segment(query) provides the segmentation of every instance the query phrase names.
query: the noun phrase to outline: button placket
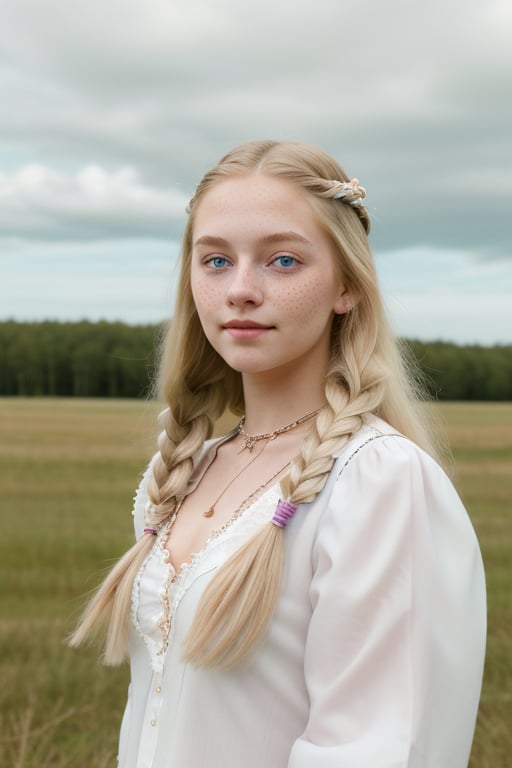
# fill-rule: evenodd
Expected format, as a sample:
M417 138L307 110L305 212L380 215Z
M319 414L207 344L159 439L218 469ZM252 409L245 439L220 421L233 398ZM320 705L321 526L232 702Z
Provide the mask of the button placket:
M150 694L148 698L145 711L144 724L142 729L137 764L137 768L154 768L154 757L159 736L160 724L159 718L160 714L161 694L157 694L154 689L161 687L162 681L161 675L157 673L153 673L150 686Z
M151 712L150 725L154 727L157 725L158 720L162 703L162 673L154 673L152 689L153 690Z

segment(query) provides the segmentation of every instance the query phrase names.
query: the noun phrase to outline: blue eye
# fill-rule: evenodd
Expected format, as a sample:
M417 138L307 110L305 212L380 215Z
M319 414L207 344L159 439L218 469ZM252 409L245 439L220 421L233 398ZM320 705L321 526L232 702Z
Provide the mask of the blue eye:
M215 256L210 259L207 263L212 266L216 269L221 269L225 267L228 263L228 261L225 257L221 256Z
M275 261L280 267L287 268L293 267L298 261L292 256L288 254L285 254L278 257Z

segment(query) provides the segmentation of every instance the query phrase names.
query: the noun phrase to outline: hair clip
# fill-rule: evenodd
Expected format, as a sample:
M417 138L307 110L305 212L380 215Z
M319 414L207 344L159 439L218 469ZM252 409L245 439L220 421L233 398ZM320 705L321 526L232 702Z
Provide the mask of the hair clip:
M273 516L271 522L278 527L285 528L291 518L294 514L297 508L297 505L287 501L280 499L277 505Z
M357 178L353 178L350 182L342 182L335 180L331 180L332 187L336 188L336 192L333 196L333 199L343 199L351 195L358 195L354 199L345 201L354 206L359 206L363 205L363 201L366 196L366 192L365 188L361 187Z
M153 527L148 527L143 529L143 533L146 534L157 535L158 531L157 528Z

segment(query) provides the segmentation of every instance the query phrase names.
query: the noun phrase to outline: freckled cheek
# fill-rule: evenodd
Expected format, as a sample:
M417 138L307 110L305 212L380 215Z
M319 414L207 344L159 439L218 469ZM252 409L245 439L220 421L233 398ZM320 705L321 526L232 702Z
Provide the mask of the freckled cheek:
M327 309L327 302L331 299L327 295L327 293L316 281L312 280L296 285L289 286L287 291L282 294L279 299L279 304L282 311L289 316L297 316L304 325L310 320L318 318L319 309Z
M219 303L219 291L210 283L205 283L199 280L193 281L191 286L193 298L198 310L207 310L215 308Z

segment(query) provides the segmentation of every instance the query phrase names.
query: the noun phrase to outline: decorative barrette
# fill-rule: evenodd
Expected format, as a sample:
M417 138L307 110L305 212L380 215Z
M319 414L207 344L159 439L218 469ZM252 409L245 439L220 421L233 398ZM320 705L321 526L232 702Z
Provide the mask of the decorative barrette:
M343 199L351 195L356 195L353 199L345 201L350 204L357 207L363 205L364 198L366 197L366 189L359 185L359 180L355 178L348 182L342 182L335 180L331 180L331 185L337 190L333 196L334 199Z

